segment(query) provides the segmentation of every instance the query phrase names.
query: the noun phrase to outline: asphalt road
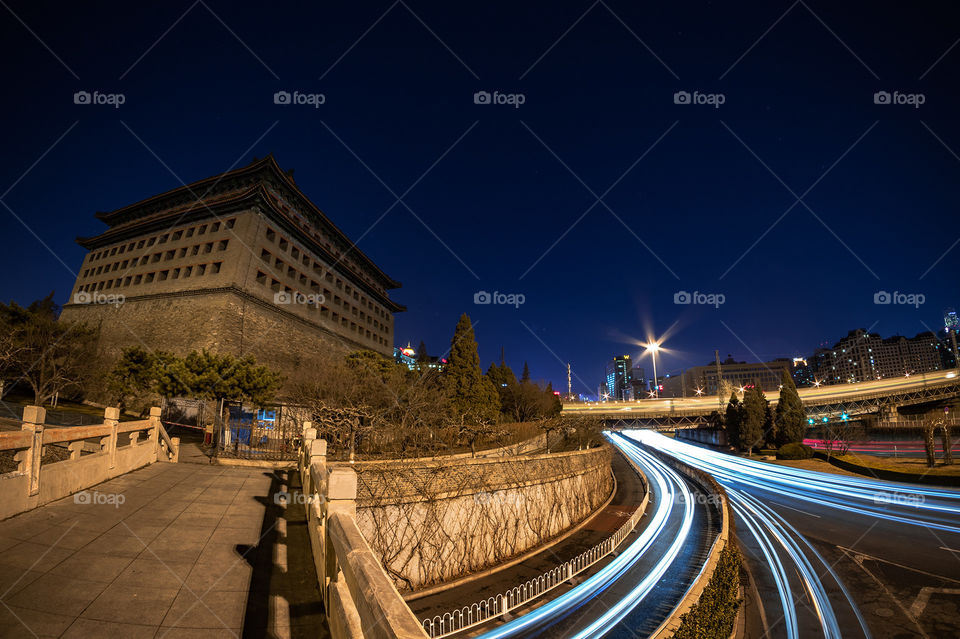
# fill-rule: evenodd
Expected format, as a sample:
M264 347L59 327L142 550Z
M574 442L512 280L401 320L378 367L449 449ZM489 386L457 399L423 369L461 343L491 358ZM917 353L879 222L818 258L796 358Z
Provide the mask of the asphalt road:
M738 535L762 605L759 615L748 615L747 635L753 637L875 636L880 637L960 637L960 491L803 471L752 461L669 440L650 432L639 438L712 473L727 489L735 510Z

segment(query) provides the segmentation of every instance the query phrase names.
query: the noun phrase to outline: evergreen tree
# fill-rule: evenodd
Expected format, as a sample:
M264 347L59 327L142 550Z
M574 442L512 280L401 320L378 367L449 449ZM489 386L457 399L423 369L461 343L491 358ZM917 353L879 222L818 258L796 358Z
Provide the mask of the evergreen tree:
M475 335L469 317L464 313L458 321L442 378L443 388L450 399L455 415L466 422L473 423L495 420L500 410L500 400L498 392L491 380L482 374Z
M745 392L743 401L744 413L744 419L741 431L741 448L746 447L748 455L752 454L754 448L759 448L765 440L766 435L772 424L772 418L770 413L769 404L759 384L755 383L753 387Z
M794 442L802 442L806 429L806 416L794 382L788 371L784 369L782 373L781 388L778 403L776 407L774 420L775 430L775 442L778 447Z
M741 431L744 418L742 405L734 391L731 396L726 408L724 419L724 426L727 433L728 443L736 449L740 449L742 440Z
M528 365L526 361L524 363L523 370L521 378L521 383L530 381L530 373Z
M423 340L421 340L418 347L417 352L417 362L422 368L430 362L430 357L428 354L426 346Z

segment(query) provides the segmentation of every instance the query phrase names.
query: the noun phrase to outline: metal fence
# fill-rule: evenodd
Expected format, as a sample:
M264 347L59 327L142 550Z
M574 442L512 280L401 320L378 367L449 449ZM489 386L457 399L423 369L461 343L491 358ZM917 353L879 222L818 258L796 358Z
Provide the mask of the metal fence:
M298 407L286 405L277 405L260 408L234 401L223 402L223 410L213 418L217 456L274 461L296 460L302 436L303 413Z
M632 532L644 513L638 508L619 529L603 541L570 560L528 581L505 592L459 609L423 620L421 624L429 636L435 639L455 634L490 621L505 614L554 589L589 568L614 551Z

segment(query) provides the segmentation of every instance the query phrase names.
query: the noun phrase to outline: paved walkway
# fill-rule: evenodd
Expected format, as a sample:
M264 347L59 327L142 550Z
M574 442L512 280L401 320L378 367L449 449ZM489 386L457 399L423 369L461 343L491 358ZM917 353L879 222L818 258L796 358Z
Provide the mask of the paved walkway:
M284 486L285 474L267 470L216 466L205 463L156 463L85 491L92 503L79 503L73 496L0 522L0 637L167 637L328 637L301 506L279 507L272 496Z

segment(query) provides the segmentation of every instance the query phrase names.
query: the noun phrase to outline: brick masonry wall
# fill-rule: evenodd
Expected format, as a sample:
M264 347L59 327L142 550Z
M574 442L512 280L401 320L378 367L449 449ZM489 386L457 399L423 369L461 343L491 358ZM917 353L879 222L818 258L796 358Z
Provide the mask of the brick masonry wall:
M111 367L125 347L134 346L170 351L181 356L199 349L236 355L253 355L258 361L284 373L289 387L309 374L314 361L313 354L329 349L356 350L362 346L328 333L292 315L232 290L199 294L129 298L120 306L102 304L70 305L64 307L61 317L63 321L79 321L100 327L98 350L98 364L105 370Z
M602 448L556 454L499 458L355 465L358 476L358 524L400 590L416 590L489 568L544 543L582 521L604 503L613 490L610 448Z

